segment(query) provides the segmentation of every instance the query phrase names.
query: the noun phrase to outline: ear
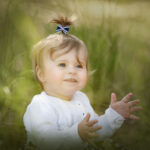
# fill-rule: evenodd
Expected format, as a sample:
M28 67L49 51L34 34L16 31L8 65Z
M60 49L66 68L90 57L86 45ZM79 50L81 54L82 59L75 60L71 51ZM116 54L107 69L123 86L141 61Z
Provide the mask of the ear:
M38 80L43 83L44 82L45 82L44 74L39 66L36 66L36 72Z

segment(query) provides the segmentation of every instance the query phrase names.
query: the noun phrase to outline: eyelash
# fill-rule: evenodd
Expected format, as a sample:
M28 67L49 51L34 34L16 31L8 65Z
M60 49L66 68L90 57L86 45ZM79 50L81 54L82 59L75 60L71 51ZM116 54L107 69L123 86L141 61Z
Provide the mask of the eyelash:
M83 66L79 64L80 65L75 66L78 68L83 68Z
M66 64L65 63L61 63L57 65L60 67L66 67ZM78 68L83 68L83 66L79 64L74 67Z
M61 63L57 65L60 67L66 67L66 64L65 63Z

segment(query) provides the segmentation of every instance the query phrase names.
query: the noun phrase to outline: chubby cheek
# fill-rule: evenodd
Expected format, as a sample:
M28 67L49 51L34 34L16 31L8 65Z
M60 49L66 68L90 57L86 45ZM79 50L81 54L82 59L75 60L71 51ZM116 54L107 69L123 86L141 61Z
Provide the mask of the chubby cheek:
M83 72L80 77L80 83L82 87L82 89L85 85L87 81L87 73L85 72Z
M53 75L53 78L56 83L57 81L60 82L63 80L64 74L59 70L54 70L52 71Z
M57 84L58 82L58 84L61 83L62 79L63 81L63 73L62 72L58 70L53 68L50 72L48 77L50 82L53 83Z

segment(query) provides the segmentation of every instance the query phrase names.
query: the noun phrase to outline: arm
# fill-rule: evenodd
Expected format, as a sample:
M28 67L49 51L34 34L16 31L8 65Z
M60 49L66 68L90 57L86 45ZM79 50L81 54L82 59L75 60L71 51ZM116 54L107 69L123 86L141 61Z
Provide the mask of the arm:
M29 107L28 108L24 116L24 124L26 128L28 136L28 137L38 148L43 149L54 149L52 150L61 149L70 149L73 147L81 145L82 141L78 134L78 124L75 124L72 126L63 130L60 130L57 124L57 115L51 108L50 114L45 111L45 108L39 107L38 104L34 104Z
M94 142L94 141L98 141L107 137L111 136L115 130L116 127L117 129L119 125L120 127L120 123L118 121L118 126L114 123L114 121L116 117L114 116L112 116L113 113L117 113L115 111L110 108L111 109L107 109L105 114L99 117L95 112L95 115L97 119L98 120L91 120L90 122L90 113L87 113L86 117L79 123L78 127L78 131L80 136L84 142L88 142L96 148L97 147ZM110 114L111 116L111 117L109 120ZM103 126L103 129L100 128ZM120 118L122 119L122 117ZM122 122L122 120L120 121ZM113 126L114 125L116 126Z
M89 112L91 116L90 120L97 120L97 123L93 126L99 126L103 127L99 130L95 132L99 135L98 138L94 139L97 141L98 140L103 140L105 138L112 136L115 131L120 128L123 123L125 119L118 113L113 109L110 107L106 110L104 114L99 116L97 113L95 113L94 109L93 109L87 96L85 95L84 94L85 98L84 96L84 102L85 106L88 110L88 112Z
M110 107L105 111L105 114L100 116L98 116L95 112L95 116L94 119L99 121L97 122L98 123L94 125L98 125L102 126L102 129L97 131L97 134L99 134L99 136L96 140L95 138L95 141L103 140L105 138L112 136L115 132L116 130L120 128L123 123L125 119L123 117Z
M138 106L134 106L138 103L139 103L139 100L135 100L128 102L132 95L132 93L130 93L124 97L121 101L117 101L116 95L113 93L112 92L111 98L111 102L110 107L106 110L104 115L100 116L97 115L92 108L91 106L91 111L94 117L91 119L98 120L97 124L94 125L101 125L102 127L102 129L97 131L98 135L99 133L99 138L95 139L98 140L100 140L110 136L119 128L120 128L123 123L124 120L127 119L133 119L138 120L139 118L131 113L141 110L142 108ZM90 108L90 103L89 106Z

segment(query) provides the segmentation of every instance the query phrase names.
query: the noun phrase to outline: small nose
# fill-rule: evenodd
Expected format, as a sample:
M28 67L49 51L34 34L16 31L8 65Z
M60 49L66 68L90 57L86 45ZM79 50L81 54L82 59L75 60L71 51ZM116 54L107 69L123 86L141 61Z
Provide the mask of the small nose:
M69 74L75 74L76 73L76 69L72 66L69 66L68 71Z

